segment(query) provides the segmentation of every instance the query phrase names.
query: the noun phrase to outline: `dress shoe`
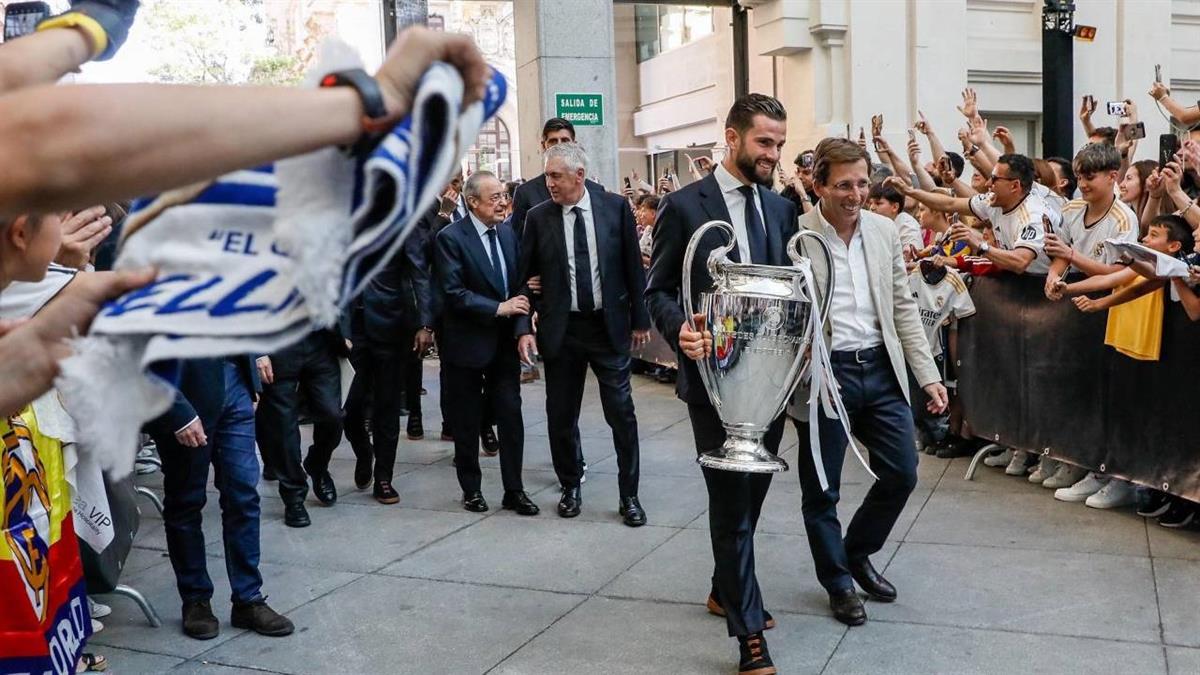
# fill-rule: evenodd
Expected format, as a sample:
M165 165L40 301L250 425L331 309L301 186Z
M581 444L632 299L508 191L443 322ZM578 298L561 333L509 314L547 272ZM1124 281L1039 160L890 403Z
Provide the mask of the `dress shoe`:
M885 578L876 571L868 558L850 561L848 566L852 577L871 599L882 602L894 602L897 596L897 592L894 586Z
M369 456L365 459L357 459L354 472L354 481L357 488L363 490L371 486L373 475L373 464L372 460Z
M484 455L489 457L496 456L500 449L499 441L493 429L489 426L484 428L480 436Z
M465 510L478 513L487 512L489 507L481 492L477 491L470 493L464 493L463 500L463 506Z
M320 503L326 506L330 506L336 503L337 499L337 493L335 484L331 475L327 469L317 472L312 470L306 461L303 468L310 477L312 482L312 488L314 495Z
M564 518L574 518L580 514L582 501L581 496L581 492L579 487L563 488L562 493L557 509L560 516Z
M210 600L194 600L184 602L182 609L182 627L184 634L195 639L204 640L215 638L219 633L219 623L212 611Z
M389 481L375 481L373 493L375 499L382 504L394 504L399 502L400 498L398 493L392 486Z
M519 515L528 516L538 515L540 511L539 507L531 501L527 494L523 491L506 491L502 501L502 508L516 511Z
M861 599L853 588L849 588L829 593L830 606L836 619L849 626L856 626L865 624L867 620L866 610Z
M264 599L248 603L234 603L230 620L234 627L251 630L259 634L267 636L283 636L290 635L294 630L294 625L291 620L271 609Z
M287 527L300 528L311 526L311 521L303 502L285 503L284 523Z
M444 425L443 426L440 433L440 440L448 442L453 441L453 436L449 428Z
M619 506L619 513L623 518L624 524L630 527L638 527L646 524L646 515L637 497L631 497L621 498Z
M717 596L716 592L712 590L706 601L706 608L709 613L721 617L725 617L726 613ZM769 630L775 628L776 622L773 617L765 608L763 612L764 629Z
M738 637L740 652L739 675L774 675L778 672L771 659L765 639L761 632Z
M407 438L410 440L422 440L424 437L424 432L421 413L414 413L408 416L407 425Z

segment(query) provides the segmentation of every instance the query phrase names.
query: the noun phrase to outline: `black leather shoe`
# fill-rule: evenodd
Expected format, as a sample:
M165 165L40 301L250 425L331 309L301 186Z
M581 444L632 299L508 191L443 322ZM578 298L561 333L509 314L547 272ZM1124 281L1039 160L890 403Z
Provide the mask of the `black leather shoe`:
M317 472L312 471L306 462L304 468L305 472L310 476L314 495L320 503L326 506L330 506L336 503L337 499L337 494L336 487L331 475L328 470Z
M451 432L447 426L443 425L440 434L440 441L453 441L453 436Z
M538 515L541 509L534 503L530 499L524 491L506 491L502 501L502 508L516 511L519 515L528 516Z
M184 634L195 639L204 640L215 638L219 633L219 623L212 611L209 599L184 602L182 609L182 628Z
M270 608L264 599L249 603L234 603L230 620L234 627L251 630L259 634L267 636L283 636L290 635L294 630L294 625L289 619Z
M478 513L487 512L489 507L481 492L476 491L472 493L464 493L463 500L463 506L465 510Z
M866 610L861 599L853 588L828 593L834 617L839 621L849 626L856 626L865 624L867 620Z
M579 486L571 488L564 488L557 509L560 516L564 518L572 518L580 515L582 499Z
M765 639L761 632L738 637L740 652L739 675L775 675L777 671L772 662Z
M369 457L366 459L357 459L354 472L354 480L356 487L360 490L364 490L371 486L373 477L373 462Z
M721 617L725 617L726 613L718 598L715 590L711 592L706 601L706 608L709 613ZM776 627L776 622L773 617L765 608L763 612L764 629L769 630Z
M869 558L861 558L863 559L850 561L848 566L852 577L871 599L882 602L894 602L897 596L897 592L894 586L873 568Z
M375 481L373 492L374 499L383 504L394 504L399 502L400 498L398 493L391 485L389 481Z
M303 502L296 502L294 503L285 503L284 524L289 527L300 528L311 526L311 521Z
M496 456L500 449L499 442L494 430L490 427L485 427L480 436L484 456Z
M422 440L424 436L422 417L420 413L411 413L407 420L407 438L410 440Z
M636 496L631 497L621 498L619 506L619 513L623 518L624 524L630 527L638 527L644 525L647 521L645 512Z

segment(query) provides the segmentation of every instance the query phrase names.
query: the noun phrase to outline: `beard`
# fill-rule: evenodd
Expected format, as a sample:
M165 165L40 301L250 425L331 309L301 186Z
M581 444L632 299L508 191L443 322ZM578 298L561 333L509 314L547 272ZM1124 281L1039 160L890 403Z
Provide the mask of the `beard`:
M755 158L747 153L739 152L735 158L735 164L745 178L757 184L770 188L773 184L772 172L774 167L767 171L765 176L758 174L759 168Z

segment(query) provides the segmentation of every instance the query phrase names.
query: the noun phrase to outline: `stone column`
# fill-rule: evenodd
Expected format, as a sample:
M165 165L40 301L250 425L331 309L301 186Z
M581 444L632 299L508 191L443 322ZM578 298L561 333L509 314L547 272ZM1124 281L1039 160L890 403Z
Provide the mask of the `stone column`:
M590 160L589 175L610 190L618 191L618 147L614 49L613 4L611 0L516 0L514 4L519 124L523 143L519 150L521 175L528 179L542 172L539 141L542 123L555 115L555 93L588 93L603 95L603 124L599 126L576 125L577 139L587 150Z

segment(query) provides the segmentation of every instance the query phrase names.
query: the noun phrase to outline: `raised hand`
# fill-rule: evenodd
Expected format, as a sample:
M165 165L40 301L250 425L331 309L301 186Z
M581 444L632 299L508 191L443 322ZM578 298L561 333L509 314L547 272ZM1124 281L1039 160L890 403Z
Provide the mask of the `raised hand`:
M968 87L962 91L963 104L960 106L956 106L960 113L969 120L973 118L977 115L977 92L972 88Z

